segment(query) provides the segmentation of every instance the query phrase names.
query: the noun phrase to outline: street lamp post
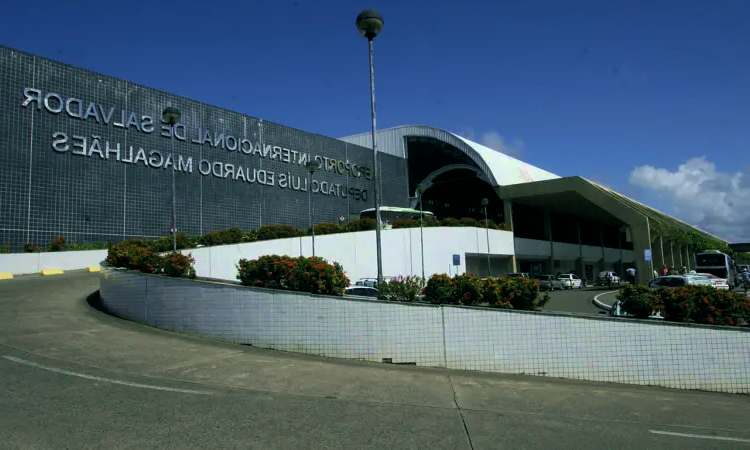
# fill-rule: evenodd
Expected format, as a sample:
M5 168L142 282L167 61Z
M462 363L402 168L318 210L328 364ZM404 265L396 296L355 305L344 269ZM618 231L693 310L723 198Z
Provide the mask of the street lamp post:
M377 155L376 136L376 116L374 82L373 43L374 38L379 34L383 27L384 23L382 16L376 11L372 9L365 9L357 17L356 22L356 26L359 32L368 39L369 50L370 89L371 105L372 143L374 161L373 166L375 179L374 196L376 220L376 247L377 269L377 280L378 284L382 283L383 279L381 247L381 227L380 208L379 189L380 175Z
M174 126L181 121L181 113L177 108L169 106L163 110L162 118L170 127L172 170L172 230L173 242L173 251L177 252L177 244L176 201L176 188L175 181L176 163L174 151L174 142L175 138L174 133Z
M315 235L314 214L314 210L312 202L312 174L320 168L320 165L315 161L309 161L306 165L309 173L308 180L308 201L310 222L311 226L312 240L312 256L315 257Z
M483 206L485 218L486 237L487 241L487 254L488 272L488 276L491 276L490 250L489 231L489 227L487 211L487 206L489 202L487 198L481 198L481 205Z
M421 257L422 279L422 283L424 287L425 281L425 275L424 252L423 229L423 215L422 194L423 190L422 186L418 186L416 190L417 196L418 194L420 213L420 245Z

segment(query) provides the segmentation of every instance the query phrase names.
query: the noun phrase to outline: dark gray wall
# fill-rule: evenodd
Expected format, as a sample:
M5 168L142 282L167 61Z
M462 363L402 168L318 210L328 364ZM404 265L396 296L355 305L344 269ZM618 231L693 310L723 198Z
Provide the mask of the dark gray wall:
M291 150L372 168L372 151L366 148L276 124L0 46L0 244L11 244L15 250L28 241L42 246L60 234L75 242L114 241L131 237L157 237L167 235L171 224L171 179L174 171L177 189L177 221L179 230L192 236L235 226L248 230L267 224L284 224L298 227L309 226L308 192L280 187L280 175L302 178L302 188L308 173L303 165L293 163ZM313 194L316 222L334 222L341 215L348 217L373 206L373 181L344 170L343 175L334 170L316 172L314 179L340 185L338 195ZM406 160L380 153L383 205L407 206ZM192 161L192 173L148 166L142 161L133 164L117 160L113 152L107 160L91 149L96 137L105 157L107 141L112 149L119 143L121 159L128 154L132 145L134 158L142 147L148 160L151 151L158 151L165 157L172 152ZM290 149L290 162L282 161L285 151L275 159L228 149L235 141L229 139L218 145L193 143L199 131L236 137L238 147L243 138L261 147L272 146ZM273 186L201 174L201 160L243 167L243 174L260 170L274 172ZM180 108L186 136L185 141L162 136L161 112L167 105ZM63 103L60 113L56 96L43 103L47 94L58 94L62 100L81 99L83 115L93 102L95 109L84 120L70 116ZM41 101L24 104L26 88L41 91ZM73 142L82 144L85 137L85 155L77 155ZM143 126L145 116L153 118L153 132ZM355 191L367 191L367 200L355 199ZM126 126L131 113L139 125ZM72 101L69 109L76 114L79 105ZM116 125L120 121L123 110L126 127ZM55 133L63 142L54 147ZM113 111L108 123L103 119ZM153 157L158 166L159 155Z

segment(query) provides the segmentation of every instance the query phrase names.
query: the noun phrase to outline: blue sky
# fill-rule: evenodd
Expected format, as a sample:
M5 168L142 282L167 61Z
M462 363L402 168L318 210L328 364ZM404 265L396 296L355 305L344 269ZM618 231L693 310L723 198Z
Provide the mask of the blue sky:
M366 40L357 34L353 21L361 8L377 8L385 18L384 32L376 39L375 64L379 127L425 124L465 134L561 176L582 175L730 239L749 239L750 193L747 182L750 105L750 1L715 1L606 2L589 0L508 2L377 1L365 3L346 1L214 2L108 2L84 0L65 2L31 0L6 3L0 22L0 40L3 44L308 131L339 137L369 130L369 102Z

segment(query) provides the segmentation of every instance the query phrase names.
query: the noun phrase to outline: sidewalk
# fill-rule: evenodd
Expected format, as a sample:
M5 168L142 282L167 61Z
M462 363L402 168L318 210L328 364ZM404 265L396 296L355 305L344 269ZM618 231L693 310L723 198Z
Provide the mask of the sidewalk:
M745 426L750 413L750 397L613 384L595 383L517 375L504 375L357 362L262 350L169 333L110 317L88 306L86 297L98 289L98 275L82 273L47 278L21 279L0 285L0 351L40 365L96 374L99 378L126 379L135 384L160 384L217 390L224 396L212 398L210 406L193 404L193 397L175 393L163 400L188 414L227 405L264 401L277 406L265 411L264 426L254 422L237 429L237 439L293 439L280 433L281 425L299 420L303 410L306 426L291 432L297 444L269 448L471 448L475 449L522 448L540 449L555 448L599 449L604 448L702 448L712 444L745 449L750 443L750 430ZM142 401L138 408L146 408L155 397L144 397L136 387L122 394L127 401ZM19 369L18 379L30 384L42 370L32 367ZM220 416L208 428L245 419L235 413ZM306 433L319 439L321 433L333 436L334 441L305 440ZM13 362L0 360L0 369L15 367ZM719 440L715 438L744 439L748 442ZM59 375L61 384L71 377ZM6 416L0 415L0 430ZM140 440L133 445L148 445Z

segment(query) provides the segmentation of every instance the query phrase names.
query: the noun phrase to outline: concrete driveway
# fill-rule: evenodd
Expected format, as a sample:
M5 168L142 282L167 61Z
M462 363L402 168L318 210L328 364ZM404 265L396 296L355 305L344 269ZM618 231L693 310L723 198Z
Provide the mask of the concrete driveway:
M56 277L30 278L0 282L0 435L3 448L182 448L307 449L540 449L748 448L750 442L747 421L750 415L750 397L632 386L364 363L282 353L173 334L110 317L90 307L86 300L99 289L97 274L70 274Z

